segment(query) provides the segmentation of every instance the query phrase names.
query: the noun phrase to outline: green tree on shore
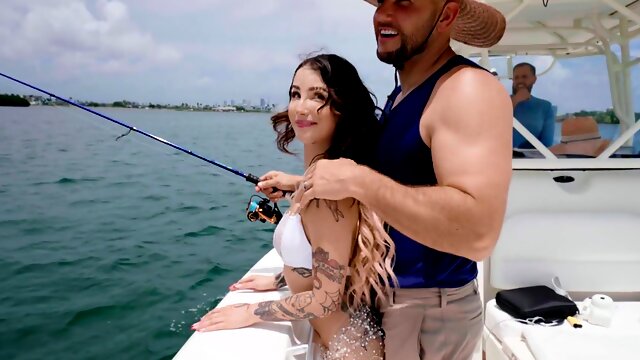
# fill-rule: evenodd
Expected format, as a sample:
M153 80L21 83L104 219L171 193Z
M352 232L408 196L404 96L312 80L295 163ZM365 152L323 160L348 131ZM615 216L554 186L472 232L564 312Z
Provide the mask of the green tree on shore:
M598 123L609 124L619 124L620 121L612 109L610 108L605 111L590 111L582 110L578 112L573 113L574 116L590 116L594 118ZM635 117L637 120L640 116L640 113L635 113Z
M18 95L14 94L0 94L0 106L23 107L28 107L30 106L30 102L22 97Z

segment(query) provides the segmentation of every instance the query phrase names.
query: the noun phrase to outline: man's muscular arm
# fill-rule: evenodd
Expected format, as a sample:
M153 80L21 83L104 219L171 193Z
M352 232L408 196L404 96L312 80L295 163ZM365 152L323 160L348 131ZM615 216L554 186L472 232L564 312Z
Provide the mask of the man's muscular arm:
M426 143L430 146L438 185L430 187L404 186L370 169L361 166L355 167L352 184L352 191L356 198L372 208L389 224L404 234L421 243L437 250L454 254L478 261L487 257L495 245L504 219L508 189L511 177L512 135L512 110L510 100L501 84L485 72L469 69L463 69L454 74L437 90L432 101L433 111L425 112L429 117L428 123L423 115L421 122L421 134Z

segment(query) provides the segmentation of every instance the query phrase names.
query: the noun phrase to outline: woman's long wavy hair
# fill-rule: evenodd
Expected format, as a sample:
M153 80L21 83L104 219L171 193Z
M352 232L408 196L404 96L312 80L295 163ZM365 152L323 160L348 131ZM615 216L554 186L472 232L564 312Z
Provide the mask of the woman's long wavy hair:
M363 165L372 166L377 142L380 130L380 124L376 115L377 107L374 100L374 96L366 87L354 66L342 57L332 54L320 54L306 59L300 63L293 75L302 67L307 67L319 73L329 92L327 100L317 111L328 105L337 120L335 130L329 147L319 158L330 159L347 158ZM392 264L395 254L395 245L384 229L381 221L375 213L363 204L359 203L359 217L357 238L350 262L350 276L346 285L346 291L349 307L356 309L362 305L383 304L389 302L391 282L398 283L392 269ZM272 125L277 134L277 145L279 150L289 154L288 146L296 137L286 110L271 117Z

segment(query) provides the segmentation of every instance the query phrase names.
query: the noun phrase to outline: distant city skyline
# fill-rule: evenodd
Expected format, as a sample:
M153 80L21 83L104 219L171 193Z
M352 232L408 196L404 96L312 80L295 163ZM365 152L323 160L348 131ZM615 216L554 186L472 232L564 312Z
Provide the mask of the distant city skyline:
M193 104L186 103L176 104L142 103L127 100L123 100L112 102L99 102L88 100L82 100L44 95L21 95L0 93L0 106L71 106L72 104L90 107L109 107L139 109L166 109L182 111L202 111L225 112L273 112L278 110L274 104L267 104L265 100L261 98L261 105L252 105L246 99L241 104L228 106L225 101L224 105L218 103L212 104L197 103Z
M201 107L206 106L246 106L260 108L273 107L277 107L278 104L271 103L263 97L258 101L253 101L250 99L243 99L240 101L236 101L235 99L219 101L214 101L203 103L198 102L192 103L187 102L179 103L163 103L150 101L148 102L141 102L124 98L113 101L98 101L90 99L75 99L72 97L65 97L55 94L67 100L75 102L84 103L96 102L105 103L121 102L122 101L129 102L141 105L155 104L168 105L176 105L187 104L193 106L197 106ZM17 94L31 100L54 99L45 94L26 88L28 90L23 93L10 93L13 94ZM1 90L0 94L4 94Z
M195 0L180 2L171 0L4 0L0 14L0 71L53 92L60 96L103 102L126 100L143 103L182 104L240 102L244 99L258 105L262 98L281 107L286 105L292 73L303 55L315 52L333 52L343 56L354 64L381 107L393 86L394 69L375 58L376 45L372 27L373 6L361 0L246 0L241 3L218 0ZM588 58L560 60L553 69L539 79L533 90L535 96L549 99L558 106L559 113L583 110L599 110L611 107L611 98L604 56ZM34 94L30 90L0 78L0 93ZM515 57L514 62L529 61L543 70L551 63L550 57ZM635 80L632 93L636 110L640 108L640 81ZM490 64L503 76L506 72L505 63L495 60ZM640 40L632 42L632 55L640 56ZM632 79L640 79L640 70L636 65L631 74ZM510 93L510 80L501 80Z

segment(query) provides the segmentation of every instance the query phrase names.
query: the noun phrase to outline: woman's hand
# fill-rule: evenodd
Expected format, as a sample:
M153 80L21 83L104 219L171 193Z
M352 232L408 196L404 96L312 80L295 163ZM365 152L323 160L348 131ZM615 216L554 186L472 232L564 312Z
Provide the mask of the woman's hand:
M251 310L251 305L245 303L243 304L236 304L212 310L204 316L202 317L200 321L192 325L192 330L203 332L218 330L243 328L254 324L260 320L255 316Z
M229 286L229 291L243 290L266 291L271 291L276 290L285 285L284 280L281 273L275 275L250 275Z
M260 177L260 181L255 188L256 191L264 193L271 201L276 202L284 197L283 191L294 191L299 183L302 179L302 176L289 174L279 171L270 171Z

